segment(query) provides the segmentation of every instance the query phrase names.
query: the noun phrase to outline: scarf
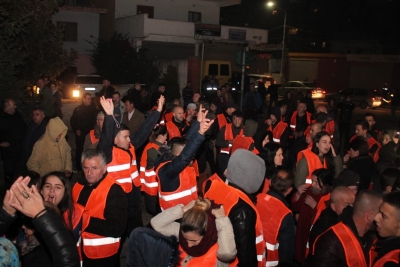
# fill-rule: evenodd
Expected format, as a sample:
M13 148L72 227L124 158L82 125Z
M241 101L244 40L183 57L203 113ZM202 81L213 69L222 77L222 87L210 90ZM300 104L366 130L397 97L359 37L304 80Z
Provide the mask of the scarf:
M218 239L216 226L215 221L215 216L211 213L212 209L214 209L220 207L216 205L212 202L211 208L206 211L206 212L208 216L207 229L205 234L199 244L195 246L190 247L189 248L186 239L183 237L181 229L179 232L179 243L182 249L189 255L194 257L198 257L202 256L207 253L208 250L216 243Z

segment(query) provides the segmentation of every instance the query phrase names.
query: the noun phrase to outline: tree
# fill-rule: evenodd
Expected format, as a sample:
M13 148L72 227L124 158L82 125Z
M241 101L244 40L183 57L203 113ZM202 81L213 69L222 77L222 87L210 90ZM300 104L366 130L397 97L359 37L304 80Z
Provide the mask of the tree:
M52 16L57 12L61 1L55 0L0 0L0 67L2 71L0 73L0 97L6 97L23 98L28 96L27 91L27 87L34 84L38 77L46 75L52 78L56 78L64 70L68 67L73 65L76 58L75 51L66 52L63 48L63 42L62 29L58 29L52 22Z
M160 76L160 72L156 64L147 58L147 49L143 47L138 48L134 48L130 43L128 35L124 35L116 32L109 40L100 39L87 42L93 45L93 49L89 50L91 54L91 62L96 69L98 74L103 77L108 77L112 83L121 84L132 83L137 82L146 84L147 89L151 87L158 82Z

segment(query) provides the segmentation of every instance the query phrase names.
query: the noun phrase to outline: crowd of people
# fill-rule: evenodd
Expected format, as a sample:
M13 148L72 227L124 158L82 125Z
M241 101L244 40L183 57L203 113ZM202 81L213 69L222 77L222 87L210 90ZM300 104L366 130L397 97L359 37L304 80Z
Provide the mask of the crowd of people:
M70 121L76 144L75 163L66 138L68 129L50 101L32 109L32 123L27 127L13 99L4 99L1 117L0 144L7 189L0 212L0 229L3 259L17 266L19 261L25 266L120 266L121 243L128 238L127 266L246 266L339 266L382 267L400 266L400 159L399 134L378 129L373 113L368 113L351 128L351 115L354 108L349 97L345 97L337 104L315 105L310 95L302 96L289 91L281 101L272 101L268 108L268 118L260 120L260 109L267 104L251 83L243 101L244 113L229 94L229 86L210 87L213 94L194 93L189 81L183 92L183 106L179 99L165 100L165 85L161 84L151 98L150 110L145 110L138 99L140 87L131 89L124 97L107 82L95 101L90 94L83 94L82 103L74 111ZM145 226L142 219L142 206L152 217L150 223ZM82 171L82 176L74 176L74 169Z

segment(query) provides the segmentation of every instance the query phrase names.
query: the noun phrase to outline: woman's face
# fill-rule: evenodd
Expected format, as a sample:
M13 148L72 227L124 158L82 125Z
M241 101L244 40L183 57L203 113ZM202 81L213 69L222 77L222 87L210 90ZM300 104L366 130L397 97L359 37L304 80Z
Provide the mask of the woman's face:
M182 232L183 237L184 237L187 242L189 248L190 247L197 246L201 241L203 237L198 234L194 232L185 232L187 233Z
M291 99L292 95L289 91L287 94L287 99Z
M59 178L53 175L47 178L45 183L42 188L41 193L45 201L51 202L57 206L60 203L64 196L65 192L65 187L62 182Z
M166 135L159 135L158 137L158 141L163 144L165 143L167 139L168 133L164 134Z
M317 194L322 193L323 189L318 183L318 179L317 176L313 175L312 174L312 179L311 190L313 194Z
M276 153L275 157L274 158L274 162L275 166L281 166L282 164L283 158L284 160L283 154L283 150L280 148L279 148Z
M327 135L326 135L322 137L321 138L318 143L316 143L317 148L319 149L320 155L324 155L329 152L329 151L331 147L331 138Z

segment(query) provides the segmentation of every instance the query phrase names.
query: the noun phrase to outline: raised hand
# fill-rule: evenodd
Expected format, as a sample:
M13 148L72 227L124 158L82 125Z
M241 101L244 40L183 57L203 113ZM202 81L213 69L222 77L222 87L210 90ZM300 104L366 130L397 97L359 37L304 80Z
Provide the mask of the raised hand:
M30 189L25 183L14 183L10 190L14 196L15 201L11 202L11 206L25 215L32 218L34 217L45 208L42 197L34 184Z
M162 94L158 100L158 104L157 111L162 112L165 101L165 98Z
M113 115L114 110L114 106L112 100L108 99L105 99L105 98L103 95L100 99L100 103L104 110L107 115Z

